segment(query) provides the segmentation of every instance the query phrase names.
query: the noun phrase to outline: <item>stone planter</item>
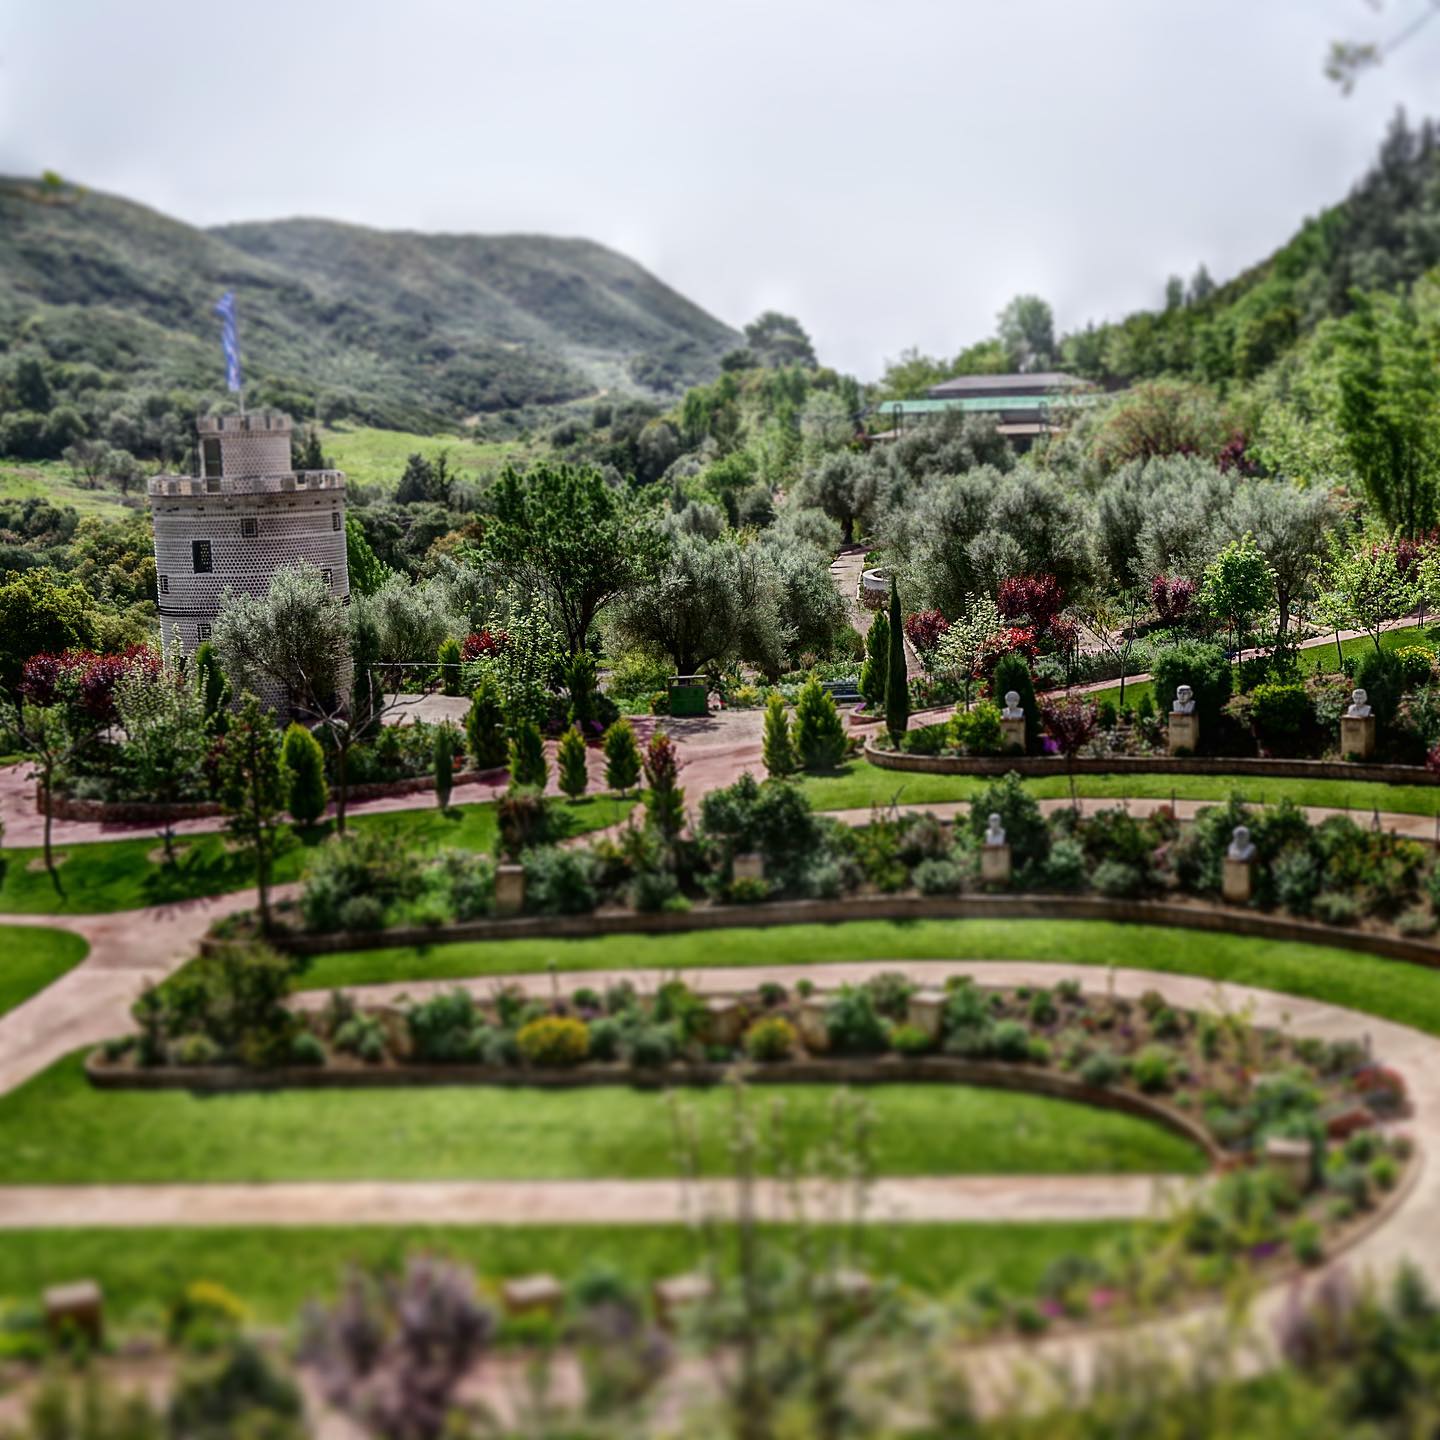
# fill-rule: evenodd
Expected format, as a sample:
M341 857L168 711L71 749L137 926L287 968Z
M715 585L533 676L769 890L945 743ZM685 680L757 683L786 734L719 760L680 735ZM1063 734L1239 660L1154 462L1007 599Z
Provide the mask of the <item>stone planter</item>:
M501 1286L502 1303L507 1315L514 1316L539 1312L557 1317L564 1308L565 1289L554 1276L545 1273L508 1279Z
M823 1053L829 1049L829 1035L826 1020L827 1001L821 997L809 997L802 1002L799 1009L798 1026L802 1042L807 1050L813 1053Z
M745 1030L746 1012L741 1002L731 998L713 998L704 1003L705 1017L703 1034L707 1043L729 1046L738 1044Z
M907 1003L907 1023L923 1033L932 1044L939 1040L942 1028L945 1009L949 998L946 991L938 989L921 989L912 993Z
M523 866L518 864L505 863L497 866L495 880L495 899L494 912L497 917L508 918L519 916L523 912L526 892L525 874Z
M1376 720L1374 714L1366 716L1356 716L1342 715L1340 722L1340 746L1342 754L1362 761L1370 758L1374 753L1376 737Z
M734 880L764 880L764 866L762 857L756 852L744 852L734 855L732 863L732 875Z
M1297 1196L1306 1194L1313 1184L1313 1158L1311 1141L1271 1135L1265 1143L1264 1160L1267 1167L1282 1178L1293 1190Z
M1022 718L1007 718L1002 716L1001 723L1003 741L1006 751L1018 751L1022 753L1026 751L1026 721Z
M91 1280L47 1288L42 1295L47 1330L55 1340L78 1334L94 1346L99 1346L103 1337L103 1296L99 1285Z

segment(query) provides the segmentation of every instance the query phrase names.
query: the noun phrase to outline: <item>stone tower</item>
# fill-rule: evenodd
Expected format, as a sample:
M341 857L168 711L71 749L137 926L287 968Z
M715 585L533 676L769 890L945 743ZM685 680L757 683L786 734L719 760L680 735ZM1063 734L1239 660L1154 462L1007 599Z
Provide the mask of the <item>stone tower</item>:
M337 471L294 471L291 462L292 421L282 413L266 411L199 418L199 455L196 475L162 475L149 480L148 493L153 519L159 614L168 658L178 629L180 650L187 655L208 637L226 591L263 596L278 569L306 560L320 571L342 603L349 604L345 525L345 475Z

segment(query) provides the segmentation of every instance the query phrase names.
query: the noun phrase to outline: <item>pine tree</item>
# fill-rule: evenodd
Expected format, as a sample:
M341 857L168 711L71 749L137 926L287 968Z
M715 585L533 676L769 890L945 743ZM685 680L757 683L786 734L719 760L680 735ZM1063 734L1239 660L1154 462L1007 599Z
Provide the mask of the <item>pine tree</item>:
M586 745L579 729L573 723L565 732L558 745L557 756L560 789L569 798L574 800L585 794L589 782Z
M443 722L436 727L433 745L433 769L437 803L442 812L448 808L454 782L454 759L456 752L456 735L449 722Z
M270 881L281 813L286 805L286 775L281 752L281 738L274 721L273 711L263 709L256 696L247 693L227 732L218 768L218 796L231 833L254 854L261 928L267 933L272 926L269 903Z
M886 674L885 697L885 722L893 744L898 746L908 727L910 713L908 673L904 645L903 620L897 582L892 575L888 626L889 656Z
M834 770L844 761L846 741L844 726L833 697L812 672L803 687L797 701L794 734L794 749L805 770Z
M604 732L603 747L606 759L605 779L607 788L623 795L637 784L641 770L641 758L633 730L627 718L621 716Z
M193 667L196 689L201 698L206 725L213 733L223 733L228 713L227 709L231 694L230 686L211 643L205 640L197 647L193 657Z
M491 676L483 675L472 696L472 702L466 718L467 743L473 764L478 771L498 768L506 764L508 754L505 734L503 696L497 683Z
M323 750L313 734L303 726L293 723L285 731L282 752L282 759L288 778L288 809L293 820L300 826L313 825L323 815L329 799Z
M530 787L543 790L548 782L549 769L543 739L539 729L533 720L525 718L517 721L509 746L510 784L514 787Z
M594 717L594 691L596 675L594 662L588 653L582 652L571 658L565 668L565 682L571 696L568 714L569 724L580 727L582 735Z
M768 775L778 777L793 774L797 767L795 750L788 711L784 698L777 692L772 692L767 701L764 724L763 759Z
M459 642L453 637L448 637L438 646L437 657L440 683L443 695L460 696L461 664L462 654Z
M866 658L860 671L859 688L868 710L877 711L884 706L889 662L889 621L886 612L880 611L875 614L866 639Z

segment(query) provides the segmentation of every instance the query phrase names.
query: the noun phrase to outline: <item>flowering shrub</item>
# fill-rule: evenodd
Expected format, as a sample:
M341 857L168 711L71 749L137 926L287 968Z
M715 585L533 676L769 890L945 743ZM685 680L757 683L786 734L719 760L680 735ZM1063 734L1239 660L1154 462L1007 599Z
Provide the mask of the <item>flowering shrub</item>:
M527 1023L516 1034L516 1043L524 1059L531 1064L547 1067L565 1067L579 1064L587 1058L589 1051L589 1030L585 1022L572 1017L544 1016Z
M790 1022L781 1016L770 1016L757 1021L745 1032L744 1043L746 1052L752 1060L764 1062L784 1061L794 1051L796 1043L796 1032Z
M932 609L913 613L904 622L906 636L917 652L923 657L928 657L938 644L940 639L949 628L949 622L939 610Z
M509 636L507 631L502 628L492 630L487 627L468 636L462 646L462 660L469 662L503 653L509 648Z

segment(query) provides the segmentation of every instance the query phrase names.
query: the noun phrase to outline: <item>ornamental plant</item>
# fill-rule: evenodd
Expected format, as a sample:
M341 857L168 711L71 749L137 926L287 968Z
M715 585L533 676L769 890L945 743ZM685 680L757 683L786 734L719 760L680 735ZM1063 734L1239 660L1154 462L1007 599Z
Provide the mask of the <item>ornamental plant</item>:
M619 717L605 732L602 743L606 761L605 778L607 788L620 792L622 796L637 783L641 772L641 758L632 727L626 717Z
M448 637L438 646L437 663L442 693L447 696L457 696L461 693L460 688L462 653L460 643L453 637Z
M1166 626L1177 626L1185 620L1193 604L1196 588L1194 582L1184 577L1170 577L1160 574L1151 579L1151 601L1162 624Z
M438 807L443 811L448 808L453 787L456 753L455 732L448 723L442 723L435 727L432 756L434 781Z
M505 733L503 698L498 684L491 676L483 675L472 695L471 705L466 717L467 745L476 770L498 769L507 763L507 745Z
M1094 737L1098 729L1098 714L1095 704L1076 697L1043 706L1042 713L1047 731L1066 760L1073 805L1078 812L1078 799L1076 789L1074 763L1081 751Z
M329 796L325 774L324 755L318 742L308 729L293 722L286 730L282 750L282 761L288 777L288 808L292 819L301 826L313 825L324 813Z
M797 1037L793 1025L782 1016L769 1016L756 1021L745 1033L743 1043L747 1056L758 1062L776 1062L786 1060L795 1050Z
M905 621L905 633L914 649L927 661L949 627L949 622L938 608L912 613Z
M846 748L845 729L833 697L812 671L797 700L794 733L794 746L800 765L807 770L834 770L843 762Z
M798 767L788 710L785 700L778 692L772 692L766 703L762 749L762 757L768 774L773 777L782 777L792 774Z
M889 655L889 621L887 612L881 610L875 614L865 640L866 658L861 667L858 685L867 710L878 711L884 704Z
M586 746L580 731L573 723L562 735L557 751L558 778L561 791L573 801L586 793L589 781Z
M1038 632L1047 631L1063 609L1065 602L1064 590L1056 576L1048 574L1012 576L1002 582L997 595L997 606L1002 617L1012 622L1027 621Z
M515 725L509 744L509 765L511 786L517 788L530 787L543 790L548 781L549 769L543 740L538 726L533 719L521 718Z
M666 841L672 843L679 835L685 821L684 792L678 785L679 757L674 743L664 731L657 731L651 738L644 754L643 767L649 791L646 812L649 822Z
M522 1026L516 1035L516 1043L523 1058L530 1064L550 1068L570 1067L582 1063L589 1055L589 1032L587 1024L578 1018L559 1016L542 1016Z
M897 746L908 727L910 710L908 670L904 646L903 621L897 582L892 575L888 622L889 630L889 650L886 674L885 699L885 723L893 744Z

